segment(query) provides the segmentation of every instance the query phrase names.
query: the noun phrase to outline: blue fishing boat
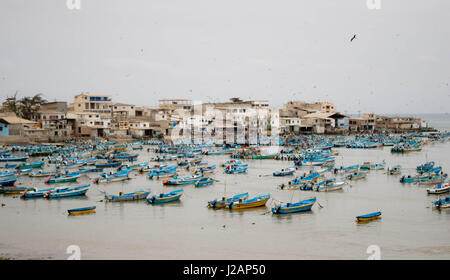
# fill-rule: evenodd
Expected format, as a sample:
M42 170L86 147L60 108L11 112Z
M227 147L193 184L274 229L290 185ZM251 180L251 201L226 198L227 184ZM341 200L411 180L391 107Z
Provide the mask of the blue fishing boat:
M432 162L428 162L421 165L417 166L417 171L418 173L423 172L427 172L432 169L433 169L433 168L435 164L435 162L431 161Z
M129 171L126 172L122 171L120 172L113 173L111 171L109 174L105 173L101 174L100 177L96 178L94 181L94 183L100 184L98 183L104 183L117 182L126 180L130 179L129 176Z
M124 193L120 192L118 196L114 195L105 195L106 202L107 201L113 202L126 201L137 200L146 199L149 194L150 194L150 190L139 190L137 191L128 193Z
M358 171L360 169L360 165L358 164L356 165L354 165L346 167L341 166L340 168L334 168L334 174L343 173L350 173Z
M45 171L39 170L36 172L34 172L30 174L30 177L47 177L56 175L59 172L57 171Z
M83 174L91 172L103 172L103 168L99 168L93 167L91 168L85 168L79 169L78 173L79 172L81 174Z
M29 158L26 156L0 156L0 162L14 162L21 161L25 161Z
M400 182L403 183L413 183L418 181L418 178L413 177L410 175L406 176L402 176L400 179Z
M275 214L283 214L299 212L308 211L312 208L316 201L315 197L310 199L299 201L301 202L293 203L287 203L282 205L276 206L272 208L272 213Z
M201 187L213 184L214 180L212 178L206 177L205 178L201 178L199 181L195 182L195 187Z
M233 174L246 173L248 168L247 165L230 165L225 168L225 173L229 174Z
M97 168L116 168L120 166L121 164L122 166L122 162L118 161L111 161L113 162L102 163L104 164L98 163L96 163L95 166Z
M59 183L76 182L77 180L81 175L80 173L76 172L77 173L61 174L56 174L58 175L48 177L44 182L49 184L54 183Z
M89 207L78 208L70 209L67 210L69 215L75 215L86 214L95 212L96 206L91 206Z
M381 212L374 212L369 214L358 216L356 218L356 222L364 222L373 220L381 218Z
M11 186L13 186L16 181L17 181L18 177L16 176L13 177L5 178L0 179L0 187Z
M44 198L52 199L76 196L85 195L88 190L90 185L88 184L86 185L79 186L73 187L58 187L54 189L47 192L44 196Z
M15 171L10 171L6 170L8 171L0 172L0 179L3 179L13 177L17 174Z
M181 196L182 196L184 192L183 189L179 189L181 190L176 190L166 194L162 193L156 196L149 197L147 198L147 202L151 204L159 204L171 202L179 200Z
M147 174L147 177L150 179L160 179L164 178L173 177L178 174L177 173L175 169L171 170L164 170L152 171L152 172Z
M55 188L51 188L43 189L39 190L38 188L31 188L33 189L23 191L21 194L21 198L39 198L44 197L45 194L50 191L54 189Z
M433 206L437 208L437 209L446 208L450 208L450 196L447 196L447 197L440 199L437 200L432 202Z

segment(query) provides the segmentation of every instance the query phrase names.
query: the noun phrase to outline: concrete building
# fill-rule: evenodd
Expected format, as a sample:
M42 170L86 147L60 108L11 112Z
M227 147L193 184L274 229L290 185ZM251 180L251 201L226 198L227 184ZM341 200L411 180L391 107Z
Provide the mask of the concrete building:
M107 114L111 114L112 109L111 108L112 104L110 95L96 94L86 93L82 93L75 96L73 105L73 109L74 113L94 113Z

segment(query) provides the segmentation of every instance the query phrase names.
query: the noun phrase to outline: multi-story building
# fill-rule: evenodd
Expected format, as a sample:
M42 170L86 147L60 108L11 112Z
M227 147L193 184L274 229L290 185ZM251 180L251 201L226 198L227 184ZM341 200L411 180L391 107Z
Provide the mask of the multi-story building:
M75 96L73 105L73 109L74 113L94 113L107 114L111 114L112 109L111 108L112 104L110 95L96 94L86 93L82 93Z

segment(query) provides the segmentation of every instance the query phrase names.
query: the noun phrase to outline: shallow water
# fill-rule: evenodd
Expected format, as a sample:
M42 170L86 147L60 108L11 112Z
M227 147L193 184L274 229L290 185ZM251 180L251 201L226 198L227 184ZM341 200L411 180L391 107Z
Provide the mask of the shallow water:
M110 194L116 194L120 191L129 192L143 188L150 188L153 194L170 191L178 187L163 187L161 181L152 180L133 171L131 181L97 185L93 184L85 197L51 200L37 199L23 200L11 195L0 195L0 201L7 205L0 208L0 256L13 258L54 259L67 259L66 247L73 244L80 246L82 259L368 259L366 250L369 245L378 245L381 249L381 259L450 259L450 210L437 211L429 207L436 196L426 194L427 185L399 184L399 176L386 175L384 171L371 171L365 179L351 182L343 191L326 193L303 191L280 190L275 187L293 177L274 177L269 175L275 170L292 165L292 162L271 160L243 160L249 163L248 174L227 175L219 165L227 160L229 156L206 156L204 161L218 165L218 172L213 177L220 181L200 189L190 185L184 186L185 194L179 202L162 205L148 205L145 201L113 203L99 202L103 197L103 190ZM377 163L386 160L387 166L401 164L405 175L414 173L416 166L432 159L447 172L450 165L449 142L424 145L422 151L405 154L390 154L390 147L363 150L339 148L339 155L336 159L336 166L346 166L370 161ZM310 212L275 216L267 212L273 204L272 199L264 208L236 211L207 209L206 202L223 196L225 190L227 195L248 191L250 196L269 193L277 200L293 202L315 196L323 209L317 203ZM355 224L355 216L379 210L383 212L382 219L364 224ZM67 209L97 205L96 214L67 216ZM21 177L18 185L32 184L42 188L44 180ZM139 162L148 160L154 155L140 150ZM309 169L304 167L297 171L298 176ZM90 182L87 176L83 176L80 183ZM95 178L96 173L88 175Z

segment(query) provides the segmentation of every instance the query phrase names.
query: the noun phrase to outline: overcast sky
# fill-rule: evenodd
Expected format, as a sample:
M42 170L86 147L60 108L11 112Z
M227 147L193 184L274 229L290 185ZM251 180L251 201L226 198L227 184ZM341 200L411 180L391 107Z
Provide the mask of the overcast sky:
M225 101L232 97L246 99L269 100L272 107L278 107L290 100L327 100L335 103L338 110L345 113L371 112L380 113L448 113L450 100L450 0L381 0L381 10L369 10L365 0L110 0L81 0L81 10L68 10L65 0L0 0L0 102L17 90L20 96L42 93L47 100L73 101L73 96L81 92L111 94L114 101L154 107L160 98L187 98L206 101ZM356 39L350 42L352 35L357 34Z

